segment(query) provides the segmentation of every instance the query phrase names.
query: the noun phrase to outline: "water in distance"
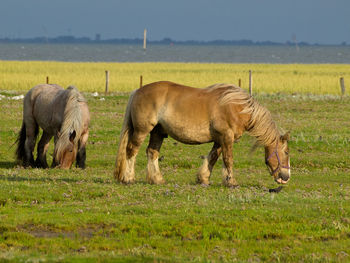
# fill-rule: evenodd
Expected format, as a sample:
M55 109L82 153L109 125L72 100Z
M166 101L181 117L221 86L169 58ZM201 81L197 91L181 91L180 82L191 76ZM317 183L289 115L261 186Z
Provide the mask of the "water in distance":
M283 64L292 63L350 63L350 46L302 46L298 47L294 46L257 46L201 45L148 45L147 50L143 50L142 46L138 45L105 44L8 44L0 43L0 60L8 60L31 61L31 60L44 61L91 62L189 62L212 63L279 63Z

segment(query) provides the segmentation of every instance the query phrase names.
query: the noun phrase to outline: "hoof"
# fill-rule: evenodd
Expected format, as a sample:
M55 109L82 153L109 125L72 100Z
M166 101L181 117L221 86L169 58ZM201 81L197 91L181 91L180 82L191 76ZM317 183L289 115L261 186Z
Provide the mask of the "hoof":
M227 187L231 188L235 188L239 187L239 185L234 179L234 182L230 181L224 181L223 184Z
M135 179L131 179L127 180L123 180L120 182L126 185L130 185L135 183Z
M166 182L163 178L161 179L149 180L148 178L147 182L150 184L161 185L166 183Z
M209 180L201 178L202 177L197 177L196 183L200 184L201 185L205 185L209 186L210 184Z
M39 161L40 160L36 160L35 165L36 168L40 168L45 169L49 168L47 163Z
M235 188L239 187L238 183L236 182L230 182L224 181L224 185L227 187L231 188Z
M201 183L200 185L205 188L209 187L210 185L205 183Z
M223 180L223 184L228 187L233 188L239 187L238 186L238 184L234 177L230 177L228 176Z

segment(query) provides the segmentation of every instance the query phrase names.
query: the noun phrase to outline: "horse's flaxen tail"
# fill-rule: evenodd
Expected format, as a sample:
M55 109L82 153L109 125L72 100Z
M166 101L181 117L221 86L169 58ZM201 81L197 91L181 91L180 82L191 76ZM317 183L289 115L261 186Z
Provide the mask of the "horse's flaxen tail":
M23 162L25 158L25 147L26 133L26 129L25 124L23 121L21 129L18 135L17 139L15 143L17 144L16 153L16 158L18 162Z
M131 94L127 105L121 132L120 137L117 154L115 165L114 175L115 179L120 180L118 181L123 181L123 176L125 173L126 168L127 150L127 146L133 132L133 127L131 117L131 104L135 91L131 93Z

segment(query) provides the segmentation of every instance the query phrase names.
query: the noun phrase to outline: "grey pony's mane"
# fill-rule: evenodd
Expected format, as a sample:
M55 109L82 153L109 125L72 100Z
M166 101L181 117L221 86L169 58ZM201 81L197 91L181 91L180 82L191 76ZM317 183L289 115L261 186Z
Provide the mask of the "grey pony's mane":
M222 90L221 95L219 98L219 104L222 105L233 104L244 105L244 107L240 114L250 114L250 119L246 129L248 133L252 136L256 137L258 143L267 146L273 144L277 141L280 136L280 133L275 123L272 119L271 113L264 107L259 104L255 99L242 89L232 84L215 84L204 89L210 92L217 90Z
M60 158L64 150L70 141L69 140L71 134L74 130L76 133L74 140L74 145L78 145L78 141L82 132L83 128L83 123L81 111L80 107L79 102L86 102L86 100L79 92L74 86L70 86L64 91L67 92L67 100L65 108L63 121L61 126L60 133L59 137L56 144L55 152L55 156L56 160L60 160Z

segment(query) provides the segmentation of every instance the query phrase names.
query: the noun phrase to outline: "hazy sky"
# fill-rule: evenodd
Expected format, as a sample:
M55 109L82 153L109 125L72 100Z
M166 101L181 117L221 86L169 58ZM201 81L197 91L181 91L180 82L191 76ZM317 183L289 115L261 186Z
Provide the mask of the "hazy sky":
M54 37L64 35L84 36L94 38L97 33L101 34L101 39L116 38L142 38L144 28L148 28L148 38L154 40L160 40L167 37L177 40L214 40L218 39L233 40L249 39L255 41L264 41L268 40L280 42L292 41L295 35L297 42L304 41L311 43L336 44L344 42L350 43L350 0L186 0L40 0L1 0L0 7L0 37L23 38L38 36Z

